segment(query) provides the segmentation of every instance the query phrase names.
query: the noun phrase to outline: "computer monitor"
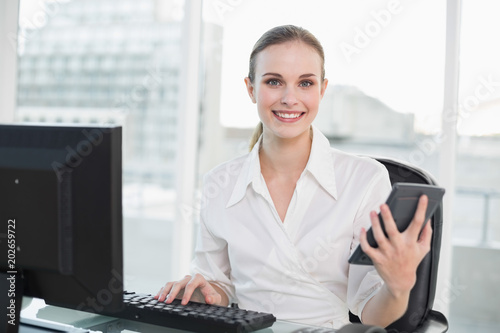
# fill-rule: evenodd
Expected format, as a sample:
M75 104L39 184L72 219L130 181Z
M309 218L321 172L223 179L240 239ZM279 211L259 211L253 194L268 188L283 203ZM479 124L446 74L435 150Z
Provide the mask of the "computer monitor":
M123 294L122 223L122 127L22 125L0 125L0 271L4 279L0 297L10 306L20 298L20 294L44 299L48 304L98 313L112 313L121 309ZM14 311L7 309L7 316Z

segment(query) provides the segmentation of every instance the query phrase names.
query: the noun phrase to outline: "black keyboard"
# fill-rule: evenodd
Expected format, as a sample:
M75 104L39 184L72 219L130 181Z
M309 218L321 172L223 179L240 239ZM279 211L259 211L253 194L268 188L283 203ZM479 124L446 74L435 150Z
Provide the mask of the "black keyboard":
M241 309L234 307L224 307L193 302L189 302L185 305L181 305L180 300L176 299L170 304L155 300L153 296L149 294L141 294L130 292L124 292L124 301L125 309L116 315L125 319L129 319L162 326L203 333L243 333L250 332L271 326L277 319L271 314Z

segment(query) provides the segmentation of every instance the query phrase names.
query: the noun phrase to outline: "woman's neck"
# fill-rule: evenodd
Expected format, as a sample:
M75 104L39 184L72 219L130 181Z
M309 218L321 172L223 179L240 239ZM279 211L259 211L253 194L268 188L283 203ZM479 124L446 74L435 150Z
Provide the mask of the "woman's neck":
M292 175L300 175L307 165L311 149L312 139L312 127L309 131L305 132L297 137L289 139L285 139L264 133L262 140L262 145L259 153L262 171L277 173L286 173Z

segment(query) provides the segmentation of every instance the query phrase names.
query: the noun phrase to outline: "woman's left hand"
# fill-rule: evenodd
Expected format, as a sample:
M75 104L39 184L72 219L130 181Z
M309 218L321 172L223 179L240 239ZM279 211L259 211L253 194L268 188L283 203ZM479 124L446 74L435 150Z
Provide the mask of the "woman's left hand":
M424 223L428 200L427 196L422 195L419 200L417 208L412 221L406 230L400 233L398 229L387 204L383 204L380 208L387 236L384 233L380 224L378 214L372 210L370 215L374 237L378 245L378 248L371 247L367 241L366 230L363 228L360 236L360 243L363 250L371 259L377 271L384 281L388 290L395 298L409 293L413 287L416 281L416 271L418 266L430 249L432 234L432 229L430 223L426 224L422 231L422 227Z

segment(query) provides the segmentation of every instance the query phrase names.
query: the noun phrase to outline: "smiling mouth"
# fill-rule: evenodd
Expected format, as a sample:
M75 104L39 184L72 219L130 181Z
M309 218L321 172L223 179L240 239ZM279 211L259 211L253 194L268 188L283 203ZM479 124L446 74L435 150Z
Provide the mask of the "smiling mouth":
M306 113L304 112L285 112L273 111L273 112L277 117L285 119L296 119L300 117Z

